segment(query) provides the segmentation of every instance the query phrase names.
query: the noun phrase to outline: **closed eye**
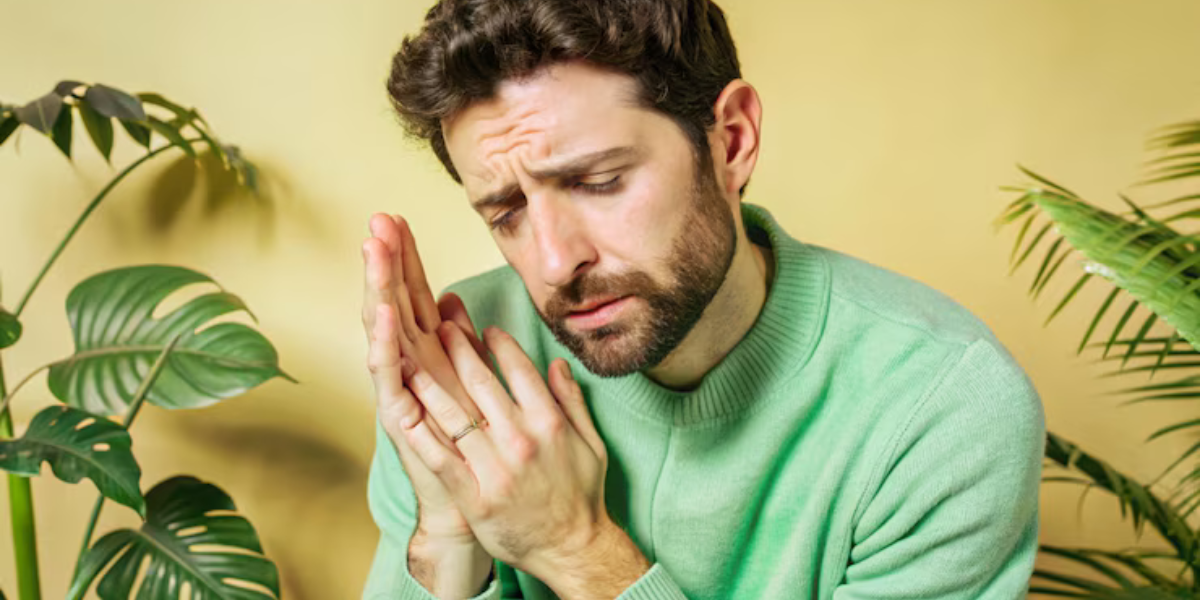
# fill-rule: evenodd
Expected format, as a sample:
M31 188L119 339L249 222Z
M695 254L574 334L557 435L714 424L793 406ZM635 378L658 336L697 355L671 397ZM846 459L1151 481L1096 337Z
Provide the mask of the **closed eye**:
M517 207L505 211L489 221L489 227L506 235L513 233L518 225L517 218L523 207Z
M576 182L572 187L580 190L586 193L599 194L614 191L618 186L620 182L620 175L615 175L610 180L599 183Z

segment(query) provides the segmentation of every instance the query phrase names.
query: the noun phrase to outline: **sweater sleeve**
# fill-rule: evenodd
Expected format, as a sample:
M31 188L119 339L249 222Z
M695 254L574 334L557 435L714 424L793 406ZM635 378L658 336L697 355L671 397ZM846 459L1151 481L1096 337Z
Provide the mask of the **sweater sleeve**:
M416 522L417 511L415 495L395 449L381 425L376 422L376 448L369 473L368 496L370 511L380 531L379 542L362 596L363 600L437 600L409 573L407 550ZM488 587L475 599L484 600L498 600L502 598L498 578L494 577Z
M901 426L877 477L878 483L860 502L845 578L833 593L834 600L935 599L1024 599L1038 546L1038 494L1045 435L1044 415L1038 395L1019 366L993 339L983 339L970 344L959 359L918 403Z
M655 563L646 573L620 595L617 600L687 600L682 590L659 563Z

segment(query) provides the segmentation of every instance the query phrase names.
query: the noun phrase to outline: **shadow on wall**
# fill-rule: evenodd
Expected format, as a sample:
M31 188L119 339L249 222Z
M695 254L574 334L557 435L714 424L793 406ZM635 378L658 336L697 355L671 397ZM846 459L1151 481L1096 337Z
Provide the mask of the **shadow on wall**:
M253 225L255 238L260 249L274 246L281 208L286 212L287 221L300 224L307 240L330 241L331 237L322 220L311 208L313 204L300 196L284 170L258 157L254 158L257 169L257 193L252 193L239 184L234 173L222 168L218 158L209 152L201 152L195 160L185 155L177 157L151 177L145 192L139 194L141 205L139 212L144 215L144 232L151 241L162 241L179 230L183 224L185 215L207 221L243 221Z
M243 404L240 410L209 410L210 418L200 419L185 413L165 413L156 427L177 447L190 448L205 456L205 463L220 464L239 501L239 508L251 516L267 553L279 568L285 596L294 600L333 598L344 594L345 589L361 584L362 577L335 569L311 569L313 565L345 565L352 559L363 566L363 577L370 557L345 556L348 550L372 551L377 532L367 507L365 494L368 462L318 434L296 430L293 424L274 425L244 422L270 417L264 414L253 418L244 411L252 404ZM295 405L297 398L269 399L260 396L253 404L256 413L284 402Z

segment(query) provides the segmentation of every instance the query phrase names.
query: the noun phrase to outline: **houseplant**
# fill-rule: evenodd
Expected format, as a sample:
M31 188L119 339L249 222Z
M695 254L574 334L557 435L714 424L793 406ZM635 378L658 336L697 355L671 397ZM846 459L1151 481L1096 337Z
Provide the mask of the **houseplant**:
M85 533L68 595L78 599L96 582L96 591L104 600L133 597L174 598L189 592L195 598L279 598L279 577L275 566L264 554L252 525L238 513L230 497L216 486L185 475L168 478L143 494L129 430L145 403L167 409L199 408L233 397L276 376L291 379L280 368L273 344L253 328L237 322L209 323L218 316L249 310L238 297L222 289L202 294L157 319L151 315L165 298L188 285L217 285L209 276L175 265L143 265L109 270L88 278L72 289L65 303L76 349L70 356L30 372L10 389L0 368L0 466L9 473L10 505L20 600L40 599L32 498L28 478L39 474L43 462L48 462L55 476L70 483L91 479L99 494ZM240 185L256 190L257 172L235 146L221 144L199 112L152 93L132 95L105 85L63 80L50 93L21 106L0 103L0 147L24 130L43 133L70 159L76 114L97 152L111 161L117 123L146 153L123 169L88 203L11 311L0 295L0 359L23 337L21 316L42 280L82 225L120 181L158 155L176 150L196 159L202 151L216 159L208 162L232 173ZM52 396L61 402L37 412L21 437L14 437L9 405L23 386L44 369ZM144 521L140 528L115 530L93 541L97 520L106 499L136 510Z
M1114 375L1139 378L1138 383L1120 391L1130 395L1129 404L1200 399L1200 269L1200 238L1195 231L1177 230L1199 215L1200 188L1200 125L1199 121L1169 126L1153 136L1150 143L1156 154L1140 187L1147 194L1174 191L1155 204L1143 206L1124 194L1120 197L1130 211L1119 215L1095 207L1064 187L1025 169L1035 184L1009 190L1021 194L1000 216L998 224L1019 226L1011 258L1014 271L1023 264L1038 265L1029 292L1038 297L1074 257L1082 258L1082 270L1050 313L1047 323L1077 301L1079 291L1090 284L1112 288L1096 308L1076 351L1090 351L1114 366ZM1044 482L1077 484L1114 495L1139 535L1148 525L1159 533L1170 548L1166 551L1141 544L1121 551L1042 545L1041 551L1077 564L1093 575L1083 578L1052 569L1035 570L1030 592L1077 598L1138 599L1200 598L1200 531L1188 522L1200 506L1200 441L1169 461L1169 466L1151 481L1140 481L1051 431L1048 435L1045 456L1047 468ZM1200 428L1200 417L1163 427L1151 435L1148 441L1168 435L1193 434Z

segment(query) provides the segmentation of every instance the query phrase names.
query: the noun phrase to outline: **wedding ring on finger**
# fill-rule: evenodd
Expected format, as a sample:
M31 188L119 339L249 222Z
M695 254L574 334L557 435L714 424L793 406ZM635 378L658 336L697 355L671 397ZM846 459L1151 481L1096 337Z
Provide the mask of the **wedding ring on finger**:
M485 419L478 421L472 417L469 424L460 429L451 436L451 441L455 443L470 433L478 429L487 425L487 420Z

